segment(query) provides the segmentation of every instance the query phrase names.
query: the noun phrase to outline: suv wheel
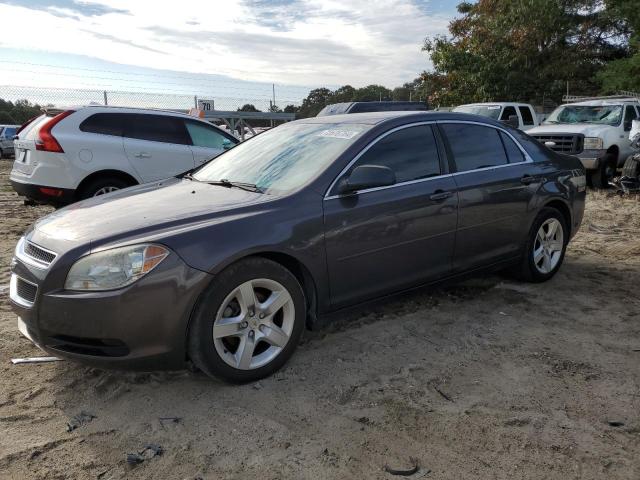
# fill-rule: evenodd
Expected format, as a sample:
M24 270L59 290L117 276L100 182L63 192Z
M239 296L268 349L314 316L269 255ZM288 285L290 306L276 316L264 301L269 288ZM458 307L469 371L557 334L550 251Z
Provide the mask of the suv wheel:
M615 175L617 170L617 165L615 157L611 154L608 154L603 157L601 164L597 170L590 171L590 180L593 187L597 189L601 189L608 188L609 182Z
M125 188L131 185L121 178L113 177L105 177L103 178L99 178L91 181L80 190L79 199L82 200L101 195Z
M534 221L528 238L518 276L525 281L534 282L543 282L552 278L558 271L563 261L569 237L569 231L564 218L562 214L554 208L544 207Z
M219 377L229 382L240 383L258 380L275 372L286 362L296 348L305 324L306 311L303 290L294 275L280 264L266 259L256 257L242 260L228 267L218 275L203 295L195 312L188 336L188 350L190 358L197 367L209 376Z

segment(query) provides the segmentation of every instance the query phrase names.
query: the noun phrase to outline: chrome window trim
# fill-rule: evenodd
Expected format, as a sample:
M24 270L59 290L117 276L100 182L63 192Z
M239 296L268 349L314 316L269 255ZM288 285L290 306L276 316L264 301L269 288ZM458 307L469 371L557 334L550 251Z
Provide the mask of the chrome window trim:
M29 301L18 295L17 289L17 285L18 279L26 283L36 287L36 298L38 291L38 285L32 282L28 281L21 277L13 273L10 279L10 287L9 291L10 295L10 299L17 304L23 307L28 308L33 308L34 302Z
M392 185L361 190L352 193L361 194L393 188L418 183L477 172L487 171L505 167L514 166L533 163L533 160L517 139L508 131L501 127L480 122L461 120L435 120L433 121L425 121L402 125L383 133L370 142L362 151L358 153L336 177L330 185L325 193L324 200L330 200L343 197L346 195L329 195L337 182L349 169L352 165L374 145L379 141L394 132L406 128L423 125L431 125L457 123L477 125L495 129L504 133L513 141L523 154L525 160L521 162L510 163L460 172L449 173L431 177L403 182Z
M16 246L15 253L15 257L24 263L38 269L45 270L49 268L55 261L58 255L54 252L29 241L25 237L21 237ZM53 260L49 263L42 262L37 259L30 256L26 254L25 249L25 244L28 243L44 251L53 255Z

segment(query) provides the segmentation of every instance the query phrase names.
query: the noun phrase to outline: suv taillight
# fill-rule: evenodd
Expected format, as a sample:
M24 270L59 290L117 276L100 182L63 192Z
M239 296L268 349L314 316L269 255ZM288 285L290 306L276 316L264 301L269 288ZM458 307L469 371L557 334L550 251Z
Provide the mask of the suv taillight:
M40 128L38 135L38 139L36 142L36 150L60 153L64 153L64 151L56 139L51 132L52 128L62 120L76 111L72 110L67 110L53 117Z

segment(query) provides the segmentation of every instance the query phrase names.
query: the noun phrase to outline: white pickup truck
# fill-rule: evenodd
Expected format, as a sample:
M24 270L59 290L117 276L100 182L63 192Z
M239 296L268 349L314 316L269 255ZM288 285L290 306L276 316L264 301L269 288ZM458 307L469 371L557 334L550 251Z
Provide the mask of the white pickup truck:
M534 109L530 104L513 102L493 102L491 103L478 103L461 105L456 107L451 111L455 112L466 113L478 115L509 123L516 128L526 131L539 125L540 123L539 118Z
M531 129L527 133L554 151L578 157L587 171L589 183L596 188L604 188L629 156L638 151L631 146L629 135L633 120L640 118L640 100L632 98L601 97L562 105L552 112L541 126Z

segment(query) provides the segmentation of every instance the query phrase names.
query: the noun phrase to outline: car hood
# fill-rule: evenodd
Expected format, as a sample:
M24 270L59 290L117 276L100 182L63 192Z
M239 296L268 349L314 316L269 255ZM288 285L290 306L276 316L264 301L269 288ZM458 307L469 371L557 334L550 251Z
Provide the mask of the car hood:
M33 226L29 238L32 242L58 252L64 251L80 244L101 244L126 239L133 239L188 227L192 225L215 221L232 216L260 213L260 208L253 209L248 206L267 203L273 200L274 196L214 185L189 180L171 179L163 182L141 185L73 204L38 220Z
M577 133L582 134L587 137L598 137L603 132L615 127L608 125L597 125L581 123L575 124L558 124L541 125L528 130L527 135L562 133Z

